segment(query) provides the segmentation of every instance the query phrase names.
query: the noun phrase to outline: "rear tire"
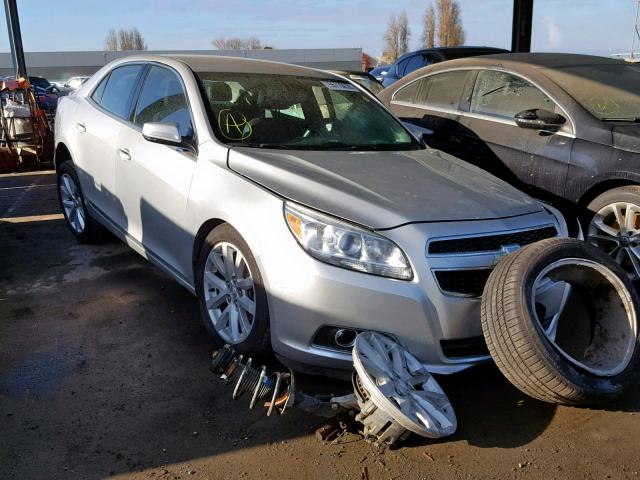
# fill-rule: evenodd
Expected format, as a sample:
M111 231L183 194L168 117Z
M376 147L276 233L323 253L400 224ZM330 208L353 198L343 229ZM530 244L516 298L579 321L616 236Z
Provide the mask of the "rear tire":
M640 333L637 327L637 318L640 302L631 282L611 259L595 248L575 240L554 238L538 242L502 259L489 277L482 298L481 311L482 327L489 351L499 369L512 384L528 395L545 402L573 405L597 404L615 399L628 387L637 381L640 364ZM550 338L538 319L538 313L534 311L534 292L536 283L548 267L563 261L603 266L612 275L601 283L583 286L574 281L575 287L587 288L585 296L596 308L592 308L591 337L588 328L583 328L589 346L580 349L582 366L567 358L567 353L559 348L557 334ZM591 357L596 357L598 352L615 352L615 338L628 338L624 355L620 354L619 372L614 368L607 374L595 374ZM610 333L606 324L608 318L615 316L635 327L635 333L624 337L612 328ZM577 315L563 335L576 343L581 334L579 319ZM589 267L581 267L585 272L575 274L579 282L586 278ZM607 333L613 338L607 346ZM620 306L613 302L618 298Z
M58 168L57 175L57 192L62 212L69 228L73 234L80 243L95 243L104 237L105 229L96 220L92 218L87 208L85 198L81 188L77 174L71 161L66 161Z
M238 232L228 224L222 224L212 230L206 237L198 255L196 274L196 289L199 301L202 320L206 329L218 346L229 344L241 352L259 356L271 354L270 321L266 294L259 269L251 250Z

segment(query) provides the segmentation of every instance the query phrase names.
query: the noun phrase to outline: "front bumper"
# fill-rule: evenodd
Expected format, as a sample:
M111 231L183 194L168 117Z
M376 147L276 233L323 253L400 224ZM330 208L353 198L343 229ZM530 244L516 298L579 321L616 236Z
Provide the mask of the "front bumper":
M282 218L282 228L273 228L268 251L263 248L257 258L268 295L273 350L280 356L293 362L323 369L352 369L351 353L314 344L314 339L321 328L330 326L361 330L373 330L391 335L435 373L453 373L488 359L488 355L446 356L441 344L482 337L479 298L444 293L436 280L435 271L441 269L491 269L504 253L496 252L431 256L426 253L429 239L479 235L495 232L515 231L557 224L555 218L546 211L514 218L450 223L412 224L381 232L401 247L411 262L415 275L412 281L388 279L324 264L306 254L287 229Z

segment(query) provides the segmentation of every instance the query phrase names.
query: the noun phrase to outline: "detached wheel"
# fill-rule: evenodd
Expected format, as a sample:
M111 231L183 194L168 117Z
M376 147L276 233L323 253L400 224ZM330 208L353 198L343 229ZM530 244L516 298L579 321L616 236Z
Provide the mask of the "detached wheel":
M512 384L528 395L546 402L573 405L597 404L616 399L628 386L637 381L640 362L638 319L639 300L631 281L609 257L595 248L575 240L554 238L535 243L501 260L490 276L483 293L481 311L483 332L490 352L497 366Z
M632 280L640 280L640 186L626 186L610 190L599 196L588 205L587 238L587 242L595 246L611 256L614 261L619 264Z
M82 243L94 243L102 238L104 231L102 226L91 217L86 206L85 199L74 167L72 163L68 161L60 166L57 173L57 187L58 195L62 211L68 226L76 238Z
M271 353L271 344L267 300L260 272L250 249L237 231L227 224L223 224L212 230L205 240L198 257L196 287L204 326L219 346L226 344L233 345L238 351L260 355Z

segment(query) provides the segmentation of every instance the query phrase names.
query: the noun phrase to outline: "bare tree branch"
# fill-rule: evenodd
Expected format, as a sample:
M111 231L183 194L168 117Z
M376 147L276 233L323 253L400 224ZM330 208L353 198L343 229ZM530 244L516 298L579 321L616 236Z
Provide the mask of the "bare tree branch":
M438 16L438 42L440 47L456 46L464 44L466 35L462 25L460 13L460 8L457 0L437 0L436 5Z
M408 26L408 20L406 12L402 12L399 16L391 15L389 19L387 30L384 35L385 48L381 60L385 63L391 63L408 51L408 45L410 37L410 30Z
M105 38L105 42L104 47L105 51L117 51L118 49L118 39L115 29L110 29Z
M212 41L212 45L219 50L240 50L244 49L249 50L256 50L266 48L274 48L272 47L263 46L261 40L253 36L245 39L241 38L232 38L218 37Z
M436 29L436 13L432 3L430 4L425 13L423 20L423 33L422 40L424 47L429 48L435 47Z
M147 50L147 45L138 29L136 27L129 29L120 28L117 32L113 29L108 32L105 38L105 51L132 50Z

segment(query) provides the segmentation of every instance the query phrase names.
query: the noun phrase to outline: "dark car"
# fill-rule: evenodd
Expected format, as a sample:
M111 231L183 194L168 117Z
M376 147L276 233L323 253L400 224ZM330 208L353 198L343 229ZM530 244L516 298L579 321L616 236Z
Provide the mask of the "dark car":
M379 93L384 87L374 76L369 73L364 72L360 71L351 71L333 70L329 71L343 77L351 80L359 84L365 88L372 93L375 94Z
M508 50L493 47L471 46L463 46L459 47L443 47L424 49L408 53L400 57L391 65L384 67L386 71L381 69L380 73L375 75L378 80L386 87L391 85L400 79L418 69L432 64L455 59L485 55L490 54L507 53Z
M547 198L561 207L578 207L589 241L605 250L636 279L640 278L640 65L602 57L568 54L534 54L497 55L453 61L419 70L379 94L379 98L399 117L420 134L429 146L445 151L493 173L521 188L532 187L534 195Z

